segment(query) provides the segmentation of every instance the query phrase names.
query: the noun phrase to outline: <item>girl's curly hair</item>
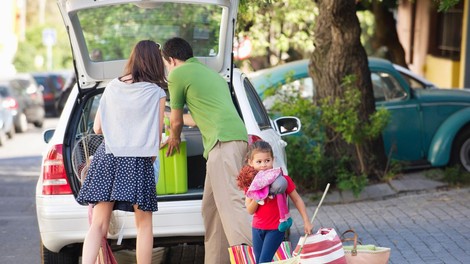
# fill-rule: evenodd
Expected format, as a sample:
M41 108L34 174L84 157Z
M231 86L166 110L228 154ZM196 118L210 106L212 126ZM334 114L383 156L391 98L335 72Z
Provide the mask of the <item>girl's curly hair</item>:
M238 187L242 190L247 190L251 184L255 176L255 175L259 172L252 167L253 166L245 165L241 170L237 178L237 183Z

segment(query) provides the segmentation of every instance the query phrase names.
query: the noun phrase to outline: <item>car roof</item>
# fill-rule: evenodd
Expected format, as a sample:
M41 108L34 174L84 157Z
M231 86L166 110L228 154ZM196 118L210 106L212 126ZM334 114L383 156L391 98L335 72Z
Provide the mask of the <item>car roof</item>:
M258 93L261 94L268 88L274 85L284 84L286 74L292 74L292 78L295 79L304 78L308 76L308 70L309 58L301 60L290 62L277 66L253 72L248 75L250 80ZM430 82L407 69L398 65L394 64L387 60L375 57L368 57L368 64L370 68L378 68L387 69L390 71L396 71L402 72L415 78L430 86L436 86Z

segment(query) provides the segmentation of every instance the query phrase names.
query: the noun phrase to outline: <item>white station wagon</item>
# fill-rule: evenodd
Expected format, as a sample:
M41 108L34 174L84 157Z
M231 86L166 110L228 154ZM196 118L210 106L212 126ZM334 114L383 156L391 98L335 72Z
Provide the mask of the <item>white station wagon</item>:
M91 133L95 114L103 91L109 81L121 75L132 47L141 39L150 39L163 44L170 37L180 36L191 44L198 59L221 74L227 81L227 89L231 90L234 103L244 121L251 141L262 140L268 141L273 147L276 166L282 167L286 173L285 141L280 137L298 132L302 126L296 117L281 117L275 120L271 120L251 83L241 71L233 68L232 56L233 34L238 7L238 0L187 0L183 1L139 0L58 0L58 5L68 32L73 52L77 83L68 99L56 129L44 131L44 139L48 144L44 153L41 173L36 187L36 207L41 239L42 263L78 263L84 238L88 228L88 207L80 204L76 200L81 184L75 169L76 165L72 159L76 145L84 136ZM201 201L203 193L206 161L202 156L203 151L200 132L197 127L184 127L183 132L187 144L186 167L177 168L187 172L184 191L175 193L157 191L159 199L159 211L154 213L154 247L171 247L181 245L203 245L204 229L201 213ZM109 242L115 251L135 248L136 232L133 213L114 210L113 219L120 232L110 230L108 236ZM180 252L172 259L172 263L181 262L184 254Z

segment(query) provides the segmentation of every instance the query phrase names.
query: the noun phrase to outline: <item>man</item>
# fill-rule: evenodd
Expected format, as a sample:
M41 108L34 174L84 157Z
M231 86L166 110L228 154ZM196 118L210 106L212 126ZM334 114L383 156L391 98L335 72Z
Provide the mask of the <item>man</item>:
M244 243L251 244L251 231L249 217L244 208L243 199L243 194L237 187L236 178L243 164L247 149L247 132L243 122L233 104L227 82L219 74L198 61L193 55L193 50L189 43L181 38L172 38L165 43L162 52L166 66L169 72L168 79L168 87L170 94L170 134L167 142L168 146L167 156L172 155L175 150L179 152L180 136L184 122L183 117L183 108L186 104L195 123L199 128L203 138L204 156L207 161L206 176L202 204L202 213L205 229L205 264L212 264L229 263L228 246Z

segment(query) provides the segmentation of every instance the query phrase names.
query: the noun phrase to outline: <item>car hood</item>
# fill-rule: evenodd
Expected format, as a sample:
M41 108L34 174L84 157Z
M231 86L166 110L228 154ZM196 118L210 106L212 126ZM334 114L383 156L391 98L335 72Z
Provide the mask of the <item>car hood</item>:
M58 5L66 28L69 35L79 86L83 89L94 87L101 82L106 82L123 74L124 68L133 46L142 39L150 39L162 44L168 39L176 36L184 38L193 46L194 56L226 78L230 79L232 60L233 32L238 10L239 0L175 0L171 1L153 0L138 0L134 1L126 0L58 0Z
M416 98L422 102L464 102L470 104L470 91L463 89L452 89L436 88L431 89L415 89L414 92Z

